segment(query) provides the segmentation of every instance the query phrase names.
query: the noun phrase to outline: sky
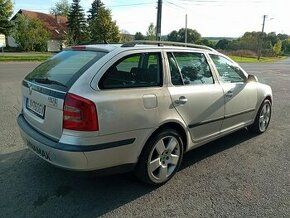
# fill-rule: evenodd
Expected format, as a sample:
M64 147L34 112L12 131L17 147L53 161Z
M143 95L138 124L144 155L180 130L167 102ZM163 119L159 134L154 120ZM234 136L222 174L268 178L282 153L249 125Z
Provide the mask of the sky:
M265 32L273 32L286 34L290 35L290 0L163 0L162 13L162 21L161 34L166 35L174 30L178 30L185 27L185 16L187 13L187 28L195 29L204 37L241 37L247 31L262 31L263 15L267 15L265 22ZM120 30L127 31L132 34L139 32L145 35L149 25L152 21L156 25L157 9L157 0L102 0L106 7L111 10L113 19L117 22ZM19 9L23 9L41 12L48 13L50 8L53 7L58 0L12 0L14 3L14 12L16 13ZM88 12L93 0L81 0L80 5ZM69 0L70 4L73 1Z

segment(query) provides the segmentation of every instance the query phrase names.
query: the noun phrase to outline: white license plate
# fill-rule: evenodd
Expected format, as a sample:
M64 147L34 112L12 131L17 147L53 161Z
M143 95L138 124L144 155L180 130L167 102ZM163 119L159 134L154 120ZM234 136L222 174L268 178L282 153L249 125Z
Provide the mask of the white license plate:
M26 101L26 108L33 113L39 117L44 118L45 114L45 105L39 103L29 98L27 98Z

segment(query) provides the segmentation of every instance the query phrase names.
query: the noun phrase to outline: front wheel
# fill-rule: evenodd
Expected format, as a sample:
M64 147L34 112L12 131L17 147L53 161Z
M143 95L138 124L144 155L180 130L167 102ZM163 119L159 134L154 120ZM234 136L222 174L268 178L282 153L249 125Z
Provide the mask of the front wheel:
M271 103L267 98L262 104L260 107L254 122L249 128L251 131L259 134L265 132L267 129L269 125L271 117Z
M179 167L183 157L183 143L180 136L178 132L172 129L165 129L152 136L146 144L144 149L141 154L138 164L135 170L136 176L144 182L151 184L158 185L166 183L175 174Z

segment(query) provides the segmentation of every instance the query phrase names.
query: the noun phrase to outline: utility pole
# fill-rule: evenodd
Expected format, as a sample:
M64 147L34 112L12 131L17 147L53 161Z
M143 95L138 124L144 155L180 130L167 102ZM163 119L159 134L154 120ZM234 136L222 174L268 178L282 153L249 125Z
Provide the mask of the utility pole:
M162 9L162 0L158 0L157 14L157 18L156 33L156 40L161 41L161 25Z
M267 17L267 15L264 15L263 18L262 30L262 34L264 31L265 21Z
M261 56L261 52L263 40L263 36L265 24L265 21L267 17L267 15L263 15L263 19L262 30L260 37L258 39L258 55L257 59L259 60Z
M187 43L187 13L185 16L185 43Z

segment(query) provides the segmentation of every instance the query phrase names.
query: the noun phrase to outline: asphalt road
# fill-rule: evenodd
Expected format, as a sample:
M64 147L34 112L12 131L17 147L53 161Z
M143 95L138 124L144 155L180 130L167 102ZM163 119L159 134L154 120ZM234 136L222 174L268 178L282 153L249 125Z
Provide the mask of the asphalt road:
M22 79L38 63L0 63L0 198L0 217L96 217L100 216L109 217L272 217L290 217L290 90L290 58L275 64L243 64L244 68L272 87L274 95L273 116L268 131L264 134L257 136L250 134L246 130L242 130L192 151L186 154L181 168L174 178L162 187L156 188L143 185L130 174L101 177L89 177L85 175L60 170L46 163L30 152L21 140L15 119L20 109L21 100L20 85Z

